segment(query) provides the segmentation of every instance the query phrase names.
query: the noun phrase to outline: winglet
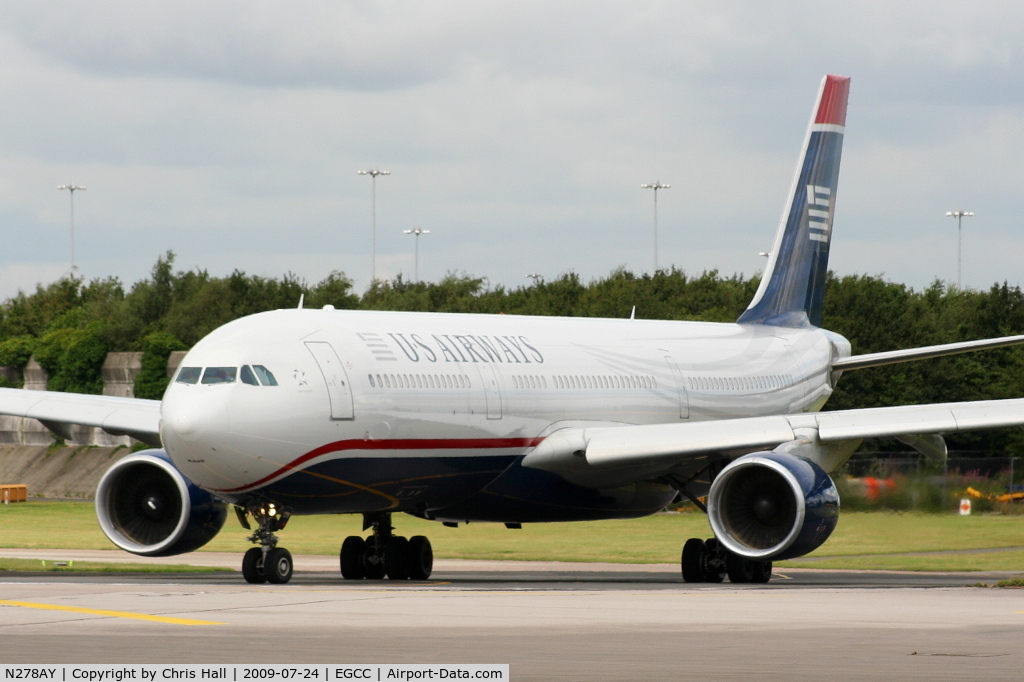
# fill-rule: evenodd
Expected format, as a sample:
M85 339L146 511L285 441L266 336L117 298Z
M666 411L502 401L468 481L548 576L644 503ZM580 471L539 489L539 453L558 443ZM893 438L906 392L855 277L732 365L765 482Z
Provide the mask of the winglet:
M743 323L788 326L820 325L825 285L850 82L848 77L829 75L823 79L805 138L795 176L762 280L753 300L737 322Z

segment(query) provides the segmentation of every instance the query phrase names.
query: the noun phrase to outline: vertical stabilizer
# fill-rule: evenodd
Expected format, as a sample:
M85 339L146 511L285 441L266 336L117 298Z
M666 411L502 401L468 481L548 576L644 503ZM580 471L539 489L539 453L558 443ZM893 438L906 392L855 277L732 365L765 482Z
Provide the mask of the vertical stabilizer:
M814 111L805 138L794 180L761 283L752 301L737 322L795 327L809 324L820 326L840 162L844 133L850 78L828 75L822 81Z

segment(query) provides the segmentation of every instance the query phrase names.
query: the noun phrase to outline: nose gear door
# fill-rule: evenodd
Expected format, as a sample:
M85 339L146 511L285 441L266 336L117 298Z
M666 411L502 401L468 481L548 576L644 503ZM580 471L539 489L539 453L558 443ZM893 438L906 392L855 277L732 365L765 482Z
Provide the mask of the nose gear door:
M354 419L353 399L350 385L347 374L336 352L329 342L314 341L304 342L315 359L326 383L331 410L331 419Z

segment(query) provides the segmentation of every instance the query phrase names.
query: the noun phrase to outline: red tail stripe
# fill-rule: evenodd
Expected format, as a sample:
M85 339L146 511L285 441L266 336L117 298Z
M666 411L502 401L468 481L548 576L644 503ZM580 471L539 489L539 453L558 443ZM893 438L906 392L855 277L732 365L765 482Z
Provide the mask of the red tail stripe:
M831 124L845 126L850 82L850 77L827 75L825 84L815 119L816 124Z
M379 440L346 440L325 444L297 458L271 474L249 484L229 489L218 489L214 492L236 492L259 486L290 470L296 469L304 463L323 455L333 452L349 450L422 450L497 449L534 447L544 440L541 436L531 438L492 438L470 439L401 439Z

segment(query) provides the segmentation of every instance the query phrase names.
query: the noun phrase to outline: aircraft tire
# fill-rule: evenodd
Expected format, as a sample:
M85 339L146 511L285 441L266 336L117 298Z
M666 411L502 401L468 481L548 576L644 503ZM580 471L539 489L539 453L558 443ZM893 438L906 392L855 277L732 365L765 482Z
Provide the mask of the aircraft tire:
M706 568L708 551L704 541L698 538L689 538L684 545L681 556L681 566L683 581L690 583L700 583L705 581L707 569Z
M382 548L378 548L378 539L372 536L366 539L362 562L364 577L371 580L379 580L384 578L386 573Z
M355 580L364 578L363 557L366 543L362 537L358 536L348 536L342 544L339 555L340 570L341 574L344 579Z
M264 559L261 547L253 547L246 551L243 557L242 566L242 573L245 580L251 584L260 584L268 582L267 576L265 575L263 563Z
M770 581L772 573L772 561L768 560L769 561L757 561L753 562L754 568L751 582L763 584Z
M710 560L719 550L719 543L717 538L710 538L704 541L708 555L706 562L705 576L704 581L710 583L719 583L724 582L725 574L720 565L716 566L712 564Z
M407 547L407 555L408 577L413 580L428 580L432 572L433 560L432 545L426 536L414 536L409 541Z
M264 572L269 583L276 584L285 584L289 582L292 576L293 570L293 562L291 554L287 549L281 548L274 548L267 553L264 568Z
M385 572L388 578L392 580L403 580L407 579L409 575L408 564L408 541L405 537L393 536L388 541L385 550L385 558L384 562Z
M755 569L754 564L757 563L752 560L730 552L727 557L726 566L730 582L738 584L752 582Z

